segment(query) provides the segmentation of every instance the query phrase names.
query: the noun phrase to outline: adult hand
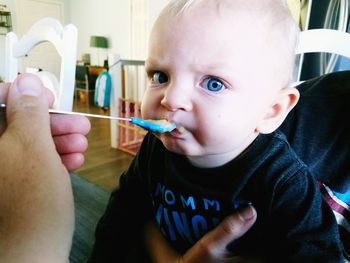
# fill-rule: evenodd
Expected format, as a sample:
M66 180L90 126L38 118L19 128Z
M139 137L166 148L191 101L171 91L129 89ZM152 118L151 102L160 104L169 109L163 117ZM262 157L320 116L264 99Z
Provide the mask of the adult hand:
M261 262L255 258L240 257L230 255L226 248L228 244L244 235L254 223L257 217L255 209L252 207L248 207L228 217L213 230L200 239L196 244L183 255L180 255L174 251L163 237L157 227L153 224L149 224L146 228L146 242L152 261L158 263L166 262L169 263L215 263L224 262L228 263L251 262Z
M83 154L87 148L88 143L86 137L91 128L89 120L82 116L75 115L51 114L50 117L50 121L51 131L56 148L57 151L60 155L62 162L70 172L82 166L84 162L84 156ZM8 92L11 85L10 83L2 83L0 86L0 103L6 103ZM4 109L0 108L0 137L6 126L6 116ZM53 101L52 93L47 88L44 91L49 104L52 105Z
M54 114L50 114L50 121L51 131L56 148L57 151L60 155L62 163L66 166L66 168L70 171L74 170L82 166L84 162L84 153L87 148L88 144L86 137L91 128L90 123L87 118L82 116L76 115Z
M3 133L0 138L0 230L0 262L68 262L74 226L74 209L73 198L69 175L58 154L52 136L50 126L50 117L48 113L48 97L39 79L32 75L24 74L17 78L8 92L7 99L6 119L7 123L6 129L2 124Z

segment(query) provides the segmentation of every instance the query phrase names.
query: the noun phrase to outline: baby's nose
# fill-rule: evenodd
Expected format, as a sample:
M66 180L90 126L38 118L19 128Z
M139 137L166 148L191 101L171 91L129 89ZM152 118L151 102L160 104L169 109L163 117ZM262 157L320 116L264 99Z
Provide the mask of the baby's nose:
M169 85L165 90L163 99L161 100L161 104L170 111L182 110L185 111L191 111L192 109L192 105L191 94L190 90L187 89L182 86L178 85Z

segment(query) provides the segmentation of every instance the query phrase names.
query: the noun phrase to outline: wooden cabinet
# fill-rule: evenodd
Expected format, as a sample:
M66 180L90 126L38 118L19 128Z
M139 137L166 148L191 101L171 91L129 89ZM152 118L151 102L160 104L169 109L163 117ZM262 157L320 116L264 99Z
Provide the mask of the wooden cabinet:
M101 72L106 71L107 71L107 69L103 67L95 66L87 66L88 72L88 77L89 85L91 89L95 89L95 83L97 78Z
M87 102L93 104L93 99L95 90L96 80L100 73L107 70L106 68L97 66L91 66L89 65L85 66L81 65L77 65L76 68L76 73L75 86L76 98L79 94L79 98L83 103Z

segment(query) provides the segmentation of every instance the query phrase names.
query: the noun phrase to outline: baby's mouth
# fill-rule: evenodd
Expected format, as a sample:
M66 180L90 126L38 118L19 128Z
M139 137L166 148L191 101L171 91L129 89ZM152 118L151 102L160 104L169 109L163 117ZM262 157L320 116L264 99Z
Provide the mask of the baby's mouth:
M143 121L148 125L146 129L153 132L158 133L169 133L173 131L177 128L177 124L176 126L175 122L168 121L168 120L164 118L165 119L147 119Z
M175 129L178 133L182 133L181 134L185 132L187 130L182 126L177 126L177 128Z
M170 134L175 136L178 137L185 133L186 131L186 129L182 126L179 124L175 122L170 119L164 118L161 118L157 119L151 119L153 120L148 119L147 121L150 121L158 124L165 127L176 126L174 129L168 131Z
M184 134L186 130L183 126L179 126L177 125L176 129L173 130L170 134L175 137L179 137L183 135Z

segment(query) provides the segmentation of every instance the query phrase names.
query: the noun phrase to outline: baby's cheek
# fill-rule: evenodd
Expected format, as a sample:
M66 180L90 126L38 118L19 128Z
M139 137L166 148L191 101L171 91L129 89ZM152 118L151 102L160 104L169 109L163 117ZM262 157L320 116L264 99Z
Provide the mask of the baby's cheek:
M223 140L223 137L227 139L232 136L230 127L229 127L228 123L222 121L219 119L215 118L213 119L207 119L197 122L197 124L198 138L206 144L210 145L218 143Z
M152 96L146 92L143 99L141 103L141 115L143 119L153 119L157 110L160 106L160 101L158 102L154 99L156 98L152 98Z
M141 113L142 119L148 119L149 117L149 113L147 100L143 99L141 105Z
M145 120L153 119L149 109L148 107L141 107L141 118Z

